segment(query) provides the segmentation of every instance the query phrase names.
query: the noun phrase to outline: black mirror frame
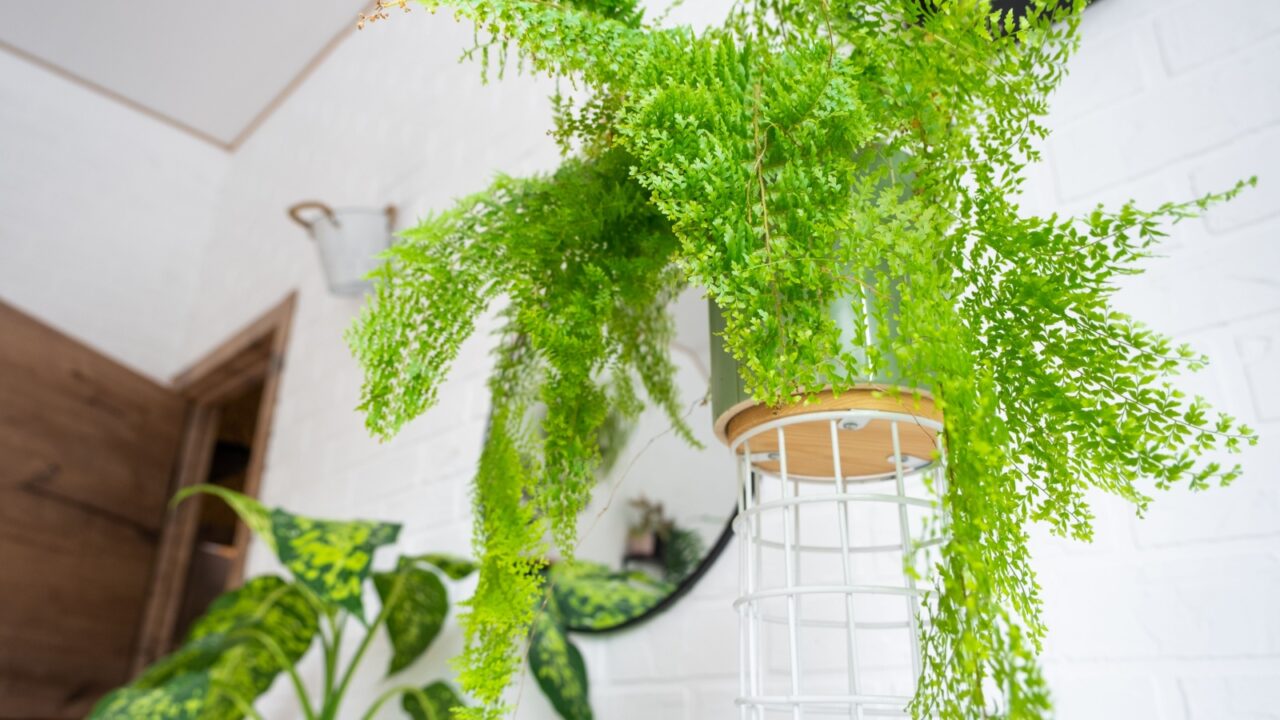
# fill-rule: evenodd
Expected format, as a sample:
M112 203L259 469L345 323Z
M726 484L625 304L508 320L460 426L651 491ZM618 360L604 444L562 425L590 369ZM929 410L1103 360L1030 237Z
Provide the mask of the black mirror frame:
M607 628L566 626L566 630L575 633L601 635L619 632L649 621L670 608L687 594L707 572L721 556L734 535L733 522L738 513L735 506L715 543L703 557L696 568L679 582L676 588L651 608L620 623Z

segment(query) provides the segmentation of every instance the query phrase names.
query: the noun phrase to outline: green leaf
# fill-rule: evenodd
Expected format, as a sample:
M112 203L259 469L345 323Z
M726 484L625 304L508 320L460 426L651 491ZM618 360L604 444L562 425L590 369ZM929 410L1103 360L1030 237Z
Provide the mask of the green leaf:
M706 547L701 535L695 531L677 527L673 529L667 542L666 551L666 564L664 580L677 585L695 571L706 555Z
M475 563L469 559L454 555L439 553L431 553L418 556L414 559L433 565L452 580L460 580L466 578L478 568Z
M267 690L279 674L295 664L306 653L318 631L318 618L313 605L305 596L303 589L274 576L253 578L240 588L220 596L194 625L185 648L224 643L228 645L209 666L209 675L217 688L228 691L250 703ZM223 693L215 693L200 720L235 720L242 716L233 701Z
M277 675L298 661L310 645L319 628L316 613L301 589L276 577L267 576L253 579L240 588L220 596L194 625L187 641L181 648L153 664L131 684L111 695L117 699L100 707L120 708L124 715L108 715L104 717L153 717L150 703L158 703L163 696L181 691L184 709L194 704L199 720L237 720L243 716L232 695L249 704L269 688ZM212 683L213 693L195 694L193 678L202 678L206 685Z
M267 509L255 499L223 487L210 484L199 484L184 488L174 495L171 504L176 505L193 495L200 493L214 495L225 501L239 516L253 532L275 549L275 541Z
M363 521L331 521L298 516L278 508L269 511L255 499L216 485L197 485L184 489L175 495L173 502L178 503L197 493L213 494L227 502L256 534L264 539L294 576L328 604L345 609L363 620L361 595L364 581L370 571L373 551L378 547L394 542L401 527L397 524Z
M327 604L347 610L363 621L362 591L364 581L370 573L373 553L377 548L394 542L401 528L398 524L364 521L329 521L298 516L276 508L269 516L279 558L297 580L305 585Z
M212 634L205 637L188 642L176 651L160 659L145 669L143 673L131 683L130 687L137 689L150 689L162 686L179 676L208 670L226 650L238 643L246 641L244 637L235 637L225 634Z
M530 668L537 682L559 715L565 720L590 720L593 716L589 700L588 679L584 661L578 649L572 643L551 612L541 612L535 619L532 632L528 659Z
M395 571L373 574L374 585L386 611L386 629L394 650L388 670L388 676L401 671L422 655L441 631L448 609L447 590L435 573L413 565L411 561L402 558Z
M559 563L551 570L550 584L564 625L570 628L600 630L612 628L647 612L674 590L673 584L656 580L642 573L617 572L600 564L580 561L572 563Z
M445 682L437 681L421 689L421 697L415 693L407 693L402 697L401 704L404 711L414 720L452 720L454 709L466 706L453 688ZM422 699L426 701L425 706Z
M89 716L89 720L194 720L200 717L210 690L211 681L208 673L190 673L175 677L160 686L145 689L128 686L115 690L99 701Z

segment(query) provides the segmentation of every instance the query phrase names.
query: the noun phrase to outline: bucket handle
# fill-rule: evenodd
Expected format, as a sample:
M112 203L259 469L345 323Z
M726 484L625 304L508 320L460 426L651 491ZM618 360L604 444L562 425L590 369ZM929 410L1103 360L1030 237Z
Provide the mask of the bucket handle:
M330 207L323 203L318 201L305 201L294 204L287 210L288 214L292 220L309 231L311 230L312 224L304 220L299 213L304 210L308 210L312 209L320 211L334 226L338 226L339 224L335 215Z
M313 209L319 211L336 227L339 223L332 209L324 203L317 201L303 201L292 206L286 211L291 219L309 232L312 226L299 215L301 211ZM388 204L384 210L389 228L394 228L397 217L397 211L394 205Z

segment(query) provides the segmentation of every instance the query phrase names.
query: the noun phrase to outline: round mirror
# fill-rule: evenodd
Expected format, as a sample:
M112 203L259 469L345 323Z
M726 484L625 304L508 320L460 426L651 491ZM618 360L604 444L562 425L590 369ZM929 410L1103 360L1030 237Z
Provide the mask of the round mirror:
M706 302L700 291L688 290L671 307L676 329L670 355L676 370L675 379L686 423L702 447L694 447L676 433L664 411L650 406L624 428L611 429L606 441L618 445L607 449L608 462L590 503L580 517L576 575L590 574L599 594L620 599L613 611L567 617L569 629L582 632L608 632L638 623L665 609L687 592L716 560L732 535L729 525L736 510L734 460L714 434L709 397L710 341Z

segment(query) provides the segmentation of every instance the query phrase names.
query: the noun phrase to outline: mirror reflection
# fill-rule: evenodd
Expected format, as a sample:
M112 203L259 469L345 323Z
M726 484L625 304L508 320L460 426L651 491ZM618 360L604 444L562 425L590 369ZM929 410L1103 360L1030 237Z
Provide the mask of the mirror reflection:
M728 537L728 524L736 508L733 458L714 435L709 396L710 343L706 304L700 291L688 290L671 306L676 330L670 351L685 421L701 447L692 446L674 430L669 419L661 409L649 407L631 422L612 420L601 437L606 462L592 500L579 518L579 566L572 574L588 573L602 592L628 596L627 610L589 621L573 629L604 631L631 624L664 608L688 590L719 553Z

